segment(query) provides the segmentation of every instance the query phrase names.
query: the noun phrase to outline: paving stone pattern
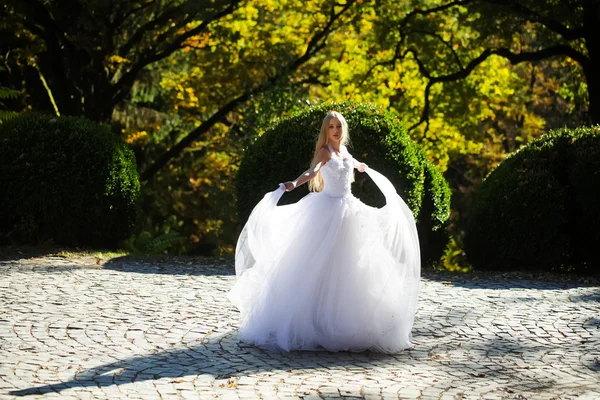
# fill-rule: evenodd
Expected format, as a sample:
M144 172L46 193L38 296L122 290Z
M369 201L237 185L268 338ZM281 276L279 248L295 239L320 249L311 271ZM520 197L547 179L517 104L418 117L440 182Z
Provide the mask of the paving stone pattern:
M517 280L496 281L466 279L452 282L424 278L413 334L416 348L392 355L369 352L269 352L238 342L236 335L238 313L225 297L234 280L233 267L193 265L188 261L114 259L98 266L92 259L35 258L0 260L0 398L129 399L184 399L317 398L525 399L600 399L600 286Z

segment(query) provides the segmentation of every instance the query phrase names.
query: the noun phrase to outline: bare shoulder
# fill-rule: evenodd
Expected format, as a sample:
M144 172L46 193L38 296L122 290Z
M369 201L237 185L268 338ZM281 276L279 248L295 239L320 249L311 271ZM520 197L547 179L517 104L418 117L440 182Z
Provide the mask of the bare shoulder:
M329 159L331 155L329 149L325 146L321 148L317 154L317 157L321 157L325 156L326 159Z
M326 163L331 157L331 155L327 147L325 146L320 149L315 158L316 163L317 162L321 162Z

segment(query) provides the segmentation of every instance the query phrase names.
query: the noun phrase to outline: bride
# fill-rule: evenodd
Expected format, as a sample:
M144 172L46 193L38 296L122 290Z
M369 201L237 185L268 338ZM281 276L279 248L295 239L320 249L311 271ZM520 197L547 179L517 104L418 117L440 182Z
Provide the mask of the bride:
M293 181L282 183L278 189L266 194L253 210L238 239L235 262L237 279L228 297L240 311L240 340L268 349L285 350L373 350L389 353L412 347L410 337L419 290L420 270L420 253L417 232L413 215L387 178L352 157L345 146L348 141L348 125L340 113L331 110L324 118L310 168ZM387 204L381 208L369 207L351 194L351 186L355 169L368 174L385 196ZM295 204L276 206L284 191L290 191L307 182L312 191Z

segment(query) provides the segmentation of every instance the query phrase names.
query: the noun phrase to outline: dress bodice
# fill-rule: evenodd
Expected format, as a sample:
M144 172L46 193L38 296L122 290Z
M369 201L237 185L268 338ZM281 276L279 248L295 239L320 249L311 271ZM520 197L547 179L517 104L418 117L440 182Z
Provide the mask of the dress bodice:
M328 146L331 156L330 160L320 169L324 181L323 193L324 193L332 197L345 197L351 194L351 188L353 169L353 163L350 154L346 154L346 158L342 155L337 155L331 146L329 144Z

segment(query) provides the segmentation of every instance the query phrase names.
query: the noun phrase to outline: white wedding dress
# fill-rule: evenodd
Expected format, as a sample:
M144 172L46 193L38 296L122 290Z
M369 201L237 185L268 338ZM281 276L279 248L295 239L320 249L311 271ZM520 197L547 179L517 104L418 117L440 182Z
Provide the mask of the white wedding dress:
M419 290L420 274L420 253L417 232L413 215L387 178L370 168L365 170L386 197L386 205L381 208L369 207L351 194L353 163L350 155L344 159L331 150L332 158L320 169L324 182L323 191L310 193L293 205L276 206L285 190L281 187L265 195L252 212L238 239L235 263L237 280L228 297L240 311L240 339L263 348L282 350L374 350L389 353L412 347L410 337Z

